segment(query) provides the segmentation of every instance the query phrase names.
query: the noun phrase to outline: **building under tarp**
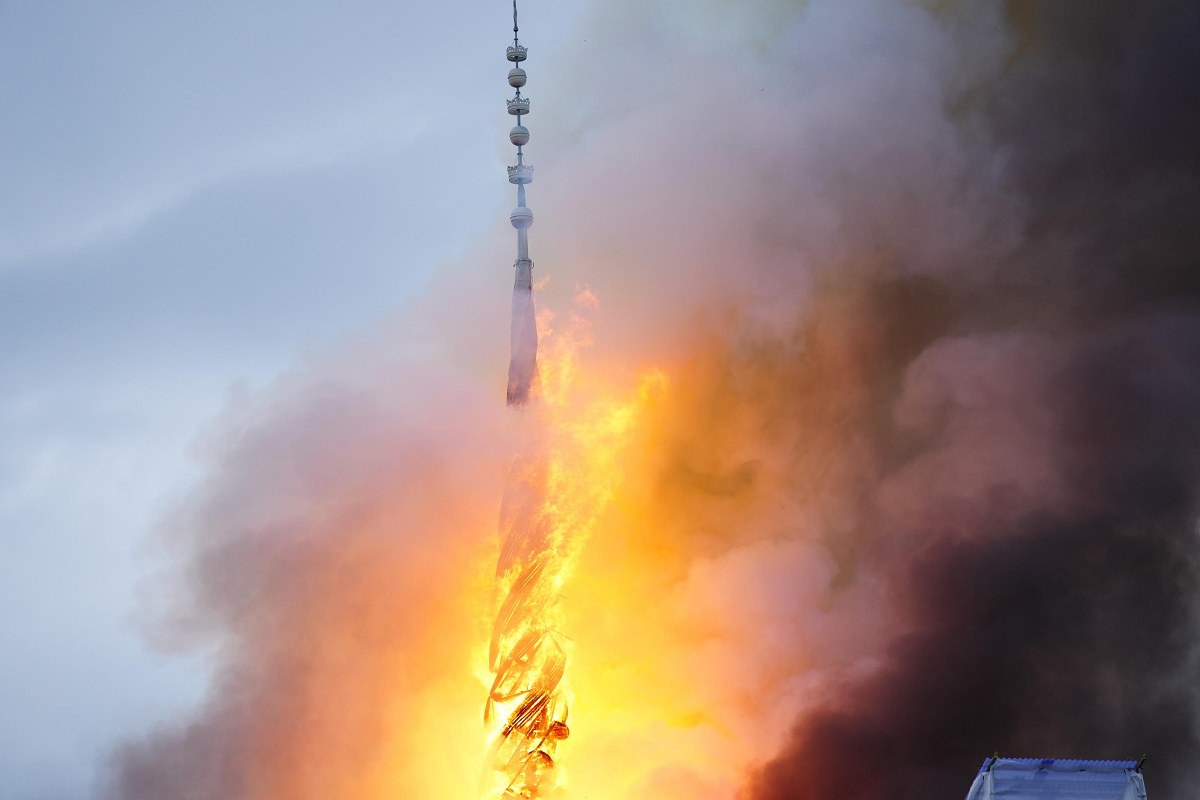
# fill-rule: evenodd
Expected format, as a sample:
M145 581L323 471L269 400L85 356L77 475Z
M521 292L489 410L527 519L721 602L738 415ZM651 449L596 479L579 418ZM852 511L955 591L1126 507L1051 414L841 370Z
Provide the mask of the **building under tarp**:
M967 800L1144 800L1146 796L1140 761L1096 761L1053 759L1023 759L994 757L985 760L967 796Z

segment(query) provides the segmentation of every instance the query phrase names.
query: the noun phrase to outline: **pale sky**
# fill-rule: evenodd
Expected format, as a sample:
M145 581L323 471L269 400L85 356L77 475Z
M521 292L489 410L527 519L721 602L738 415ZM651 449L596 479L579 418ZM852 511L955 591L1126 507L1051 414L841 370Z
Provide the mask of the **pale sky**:
M201 659L155 653L139 631L139 596L156 563L147 539L173 503L199 478L189 450L234 392L262 386L314 349L369 324L409 298L431 272L506 217L511 198L502 167L508 157L504 47L510 38L511 9L503 2L406 3L377 0L215 0L199 4L114 0L71 3L0 2L0 175L0 622L0 800L75 800L88 795L109 748L196 703L209 676ZM522 38L536 56L569 48L580 0L522 0Z

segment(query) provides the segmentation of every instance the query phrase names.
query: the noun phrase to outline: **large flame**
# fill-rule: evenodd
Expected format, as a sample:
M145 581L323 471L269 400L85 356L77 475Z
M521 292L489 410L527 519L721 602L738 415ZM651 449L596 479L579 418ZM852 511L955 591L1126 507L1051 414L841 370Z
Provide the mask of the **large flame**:
M814 698L821 681L808 654L804 631L830 607L826 591L836 567L810 532L798 509L777 509L797 490L753 473L774 446L758 430L774 416L782 444L796 436L793 425L809 423L829 436L834 418L857 413L854 392L837 393L859 379L838 349L838 333L813 339L810 358L795 362L766 355L734 379L722 373L723 346L718 338L694 337L680 353L654 365L606 361L592 353L587 310L600 301L584 291L562 325L544 312L538 326L544 331L540 399L515 418L523 449L510 463L502 513L497 592L488 647L477 658L487 691L485 718L490 731L484 797L545 797L569 787L573 798L731 798L754 762L779 744L799 709ZM802 464L832 480L828 448L819 447ZM776 402L798 402L802 419L779 419ZM846 323L844 309L821 317L823 332ZM865 624L838 643L867 635Z
M489 737L484 797L546 797L564 785L565 773L558 764L560 743L570 735L569 716L572 697L567 671L572 639L561 602L581 549L612 498L622 475L618 460L641 410L665 384L665 376L657 371L646 372L634 397L616 399L588 392L578 381L579 350L587 343L585 317L573 313L565 331L555 336L548 323L553 315L546 314L541 325L550 345L543 351L541 397L519 411L526 447L511 463L501 516L501 547L496 570L498 602L486 655L489 686L483 714ZM595 306L596 298L585 290L576 298L579 306Z

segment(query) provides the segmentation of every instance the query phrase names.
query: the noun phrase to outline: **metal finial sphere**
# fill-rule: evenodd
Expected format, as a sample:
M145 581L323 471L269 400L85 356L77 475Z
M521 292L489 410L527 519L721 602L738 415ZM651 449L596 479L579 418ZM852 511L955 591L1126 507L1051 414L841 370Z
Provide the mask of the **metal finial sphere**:
M522 206L515 207L510 215L510 221L513 227L519 230L528 229L533 223L533 213L528 207Z

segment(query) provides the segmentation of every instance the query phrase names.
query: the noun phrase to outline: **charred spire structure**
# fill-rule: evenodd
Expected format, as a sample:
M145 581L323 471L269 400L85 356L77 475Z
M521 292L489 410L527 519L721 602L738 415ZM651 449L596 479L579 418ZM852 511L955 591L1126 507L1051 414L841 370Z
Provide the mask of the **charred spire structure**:
M508 181L517 186L517 204L510 215L510 220L517 233L517 258L514 264L515 274L512 303L511 332L511 355L508 377L507 400L508 406L520 406L527 402L535 379L538 338L532 292L532 261L529 256L528 231L533 222L533 213L526 205L526 186L532 182L532 167L525 163L523 148L530 140L530 132L522 123L522 117L530 113L530 102L521 92L527 81L527 75L521 64L527 59L527 49L520 44L516 0L513 4L513 44L507 48L507 59L513 65L508 74L508 84L515 89L515 96L507 101L507 112L517 118L508 138L517 149L515 165L508 167Z

